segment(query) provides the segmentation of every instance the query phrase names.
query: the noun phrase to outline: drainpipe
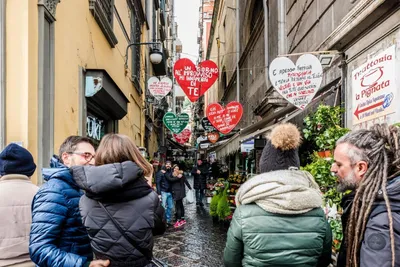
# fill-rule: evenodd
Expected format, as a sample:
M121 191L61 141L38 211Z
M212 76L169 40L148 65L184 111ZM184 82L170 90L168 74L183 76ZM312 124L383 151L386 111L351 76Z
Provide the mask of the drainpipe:
M346 108L344 105L347 103L346 98L346 92L347 72L347 66L346 57L344 53L342 53L341 56L341 58L342 56L340 65L341 71L341 78L340 97L341 102L340 104L342 108ZM345 113L342 113L342 123L345 127L349 128L349 126L347 120L347 112L343 112Z
M267 89L268 89L269 79L268 75L269 71L267 68L269 68L269 42L268 38L269 30L268 32L269 22L268 24L269 13L267 4L267 0L263 0L264 21L264 40L265 60L265 68L266 68L264 72L265 74L265 81Z
M0 149L3 149L5 145L5 138L6 118L5 113L6 109L5 107L6 101L5 102L6 83L6 53L5 49L6 43L6 1L1 1L0 8L0 66L0 72L1 70L0 77Z
M286 0L279 0L278 3L278 33L278 55L281 55L286 54L286 31L285 27L286 21Z
M240 54L240 32L239 30L240 24L239 0L236 0L236 47L237 53L236 68L236 72L237 78L236 76L237 94L237 102L240 102L240 72L239 68ZM263 0L264 2L266 1L264 0Z

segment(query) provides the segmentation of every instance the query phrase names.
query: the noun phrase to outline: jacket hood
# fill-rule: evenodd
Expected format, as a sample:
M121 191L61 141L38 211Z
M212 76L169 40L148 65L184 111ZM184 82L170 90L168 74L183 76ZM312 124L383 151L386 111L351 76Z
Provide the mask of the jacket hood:
M311 174L307 172L298 170L280 170L261 174L252 178L242 185L236 195L236 201L237 205L255 203L266 211L281 214L303 214L315 208L321 207L322 203L322 195L317 184Z
M400 176L399 176L388 181L387 188L386 186L387 193L389 200L394 201L400 202ZM377 200L382 201L380 200L384 201L384 198L382 193L381 190L378 193Z
M72 176L71 171L68 167L61 163L60 159L56 156L55 155L51 158L50 163L50 168L43 168L42 170L42 174L45 181L49 181L51 179L59 179L64 181L76 187L77 187L77 185Z
M136 163L129 161L121 163L116 163L99 166L75 166L71 168L72 170L73 177L80 188L84 190L87 197L97 200L101 200L105 202L122 202L140 198L149 194L152 190L145 179L143 171Z

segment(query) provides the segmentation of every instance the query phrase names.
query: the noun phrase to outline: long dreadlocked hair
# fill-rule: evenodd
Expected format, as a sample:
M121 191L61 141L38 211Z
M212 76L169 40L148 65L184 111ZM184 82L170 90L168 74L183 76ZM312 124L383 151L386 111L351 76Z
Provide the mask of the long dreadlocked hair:
M363 237L372 206L378 194L383 194L387 210L390 229L391 248L392 256L392 267L395 267L395 247L392 214L386 189L387 181L400 173L399 129L395 126L389 126L385 124L377 125L373 126L370 130L361 130L350 132L337 141L337 145L345 143L350 145L349 153L353 165L360 160L368 162L368 169L358 187L356 193L349 218L349 222L346 230L347 254L346 267L359 266L359 250Z

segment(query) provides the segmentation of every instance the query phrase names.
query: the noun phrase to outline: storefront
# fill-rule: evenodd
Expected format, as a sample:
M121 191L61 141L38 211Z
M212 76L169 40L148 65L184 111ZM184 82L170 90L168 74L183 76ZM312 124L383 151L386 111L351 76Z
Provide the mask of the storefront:
M373 29L345 51L347 67L346 88L351 89L346 91L346 126L353 129L368 128L373 124L385 122L389 124L400 123L400 111L397 104L400 98L400 80L398 74L400 70L400 22L398 18L400 17L400 9L398 9L379 24L375 25Z
M86 73L85 85L86 113L82 115L86 117L86 136L92 139L94 143L98 145L103 136L108 133L118 133L118 121L122 119L127 114L128 104L128 100L105 70L87 70Z

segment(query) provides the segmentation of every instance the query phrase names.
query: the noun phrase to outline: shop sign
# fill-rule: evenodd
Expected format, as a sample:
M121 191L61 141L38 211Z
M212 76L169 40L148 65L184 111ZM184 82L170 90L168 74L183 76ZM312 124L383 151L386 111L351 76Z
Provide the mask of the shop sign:
M164 115L163 120L164 123L167 128L173 133L178 134L184 130L188 124L189 122L189 115L186 113L182 113L177 116L177 115L171 112L169 112Z
M241 144L241 150L242 154L244 152L248 153L255 148L254 147L254 140L251 140L247 141Z
M197 67L189 58L183 58L175 62L174 68L174 75L178 84L179 84L191 102L195 102L200 97L212 86L219 76L219 71L217 66L215 62L208 60L201 62Z
M396 112L395 102L398 102L396 90L395 53L395 45L394 45L372 58L352 72L352 94L353 126L361 123L379 118L392 113Z
M200 148L203 149L207 149L209 147L209 143L203 143L205 144L200 144Z
M216 130L213 125L212 125L207 117L203 117L201 121L201 124L203 128L206 132L211 132L216 131Z
M156 77L150 77L147 82L148 88L150 92L156 99L160 100L166 96L172 89L172 82L170 78L166 77L165 77L160 80Z
M190 138L191 134L191 131L188 129L186 129L181 132L182 133L177 134L173 134L173 136L178 143L180 144L184 144L188 142Z
M104 121L94 117L90 116L88 116L87 119L86 130L86 134L87 136L96 140L100 141L101 139L104 135L104 127L105 129Z
M282 95L286 100L300 109L304 109L312 100L319 89L322 81L323 73L323 68L318 58L311 54L304 54L297 59L296 66L288 57L281 57L274 59L271 63L269 70L269 77L272 84L278 93Z
M202 136L204 135L200 136L197 138L197 143L199 143L207 140L208 139L207 136Z
M210 132L212 133L208 133L207 137L210 142L214 144L215 143L219 140L220 136L218 132Z
M227 134L231 132L236 126L240 121L243 114L243 107L239 102L233 101L227 104L225 108L218 103L213 103L208 106L206 110L207 117L212 125L220 132L223 134Z

